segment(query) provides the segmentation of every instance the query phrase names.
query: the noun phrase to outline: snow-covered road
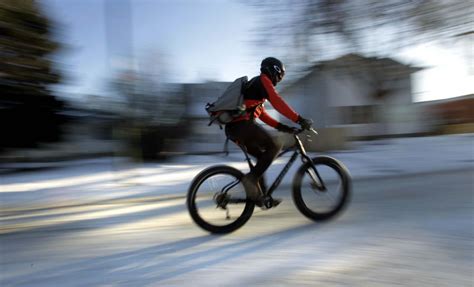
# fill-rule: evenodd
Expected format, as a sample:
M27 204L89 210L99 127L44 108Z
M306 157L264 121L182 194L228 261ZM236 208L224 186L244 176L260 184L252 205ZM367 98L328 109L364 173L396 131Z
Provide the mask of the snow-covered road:
M201 170L209 166L222 163L231 165L244 171L248 169L242 153L236 152L226 156L221 155L207 156L184 156L173 158L167 162L151 163L132 163L116 158L104 158L53 163L20 163L0 164L0 206L2 210L28 206L34 208L99 202L103 200L110 200L167 196L184 196L193 177ZM393 177L416 174L420 175L428 173L453 170L474 170L474 134L394 139L366 142L355 142L350 150L329 152L329 154L344 162L354 179ZM267 179L274 180L288 159L289 154L276 160L267 173ZM283 181L283 185L290 185L295 169L301 164L298 160ZM34 170L30 172L12 172L17 168Z
M35 209L18 207L2 211L0 234L0 286L7 286L429 286L470 286L474 285L473 276L474 229L473 222L473 171L467 170L375 179L360 179L355 181L353 200L344 214L335 220L322 224L313 223L302 216L296 209L287 193L279 192L285 201L275 209L267 211L257 209L251 220L235 233L223 236L209 235L194 225L186 211L183 198L141 196L67 205L47 206Z

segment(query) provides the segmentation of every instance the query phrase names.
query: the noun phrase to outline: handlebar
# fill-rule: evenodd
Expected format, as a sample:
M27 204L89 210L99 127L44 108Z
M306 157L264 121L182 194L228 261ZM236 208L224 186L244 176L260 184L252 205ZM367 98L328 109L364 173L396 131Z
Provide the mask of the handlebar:
M298 148L299 145L301 149L302 147L302 143L299 137L297 136L307 130L315 134L316 135L318 135L318 133L312 126L310 129L306 129L298 128L297 131L292 134L295 139L295 141L293 145L286 148L282 151L280 153L277 157L279 157L286 153L294 150ZM307 135L307 137L310 137L310 135Z
M306 129L309 131L315 134L316 135L318 135L318 133L312 126L310 129ZM300 129L302 128L298 129L299 130L295 133L293 134L297 135L307 130L305 129Z

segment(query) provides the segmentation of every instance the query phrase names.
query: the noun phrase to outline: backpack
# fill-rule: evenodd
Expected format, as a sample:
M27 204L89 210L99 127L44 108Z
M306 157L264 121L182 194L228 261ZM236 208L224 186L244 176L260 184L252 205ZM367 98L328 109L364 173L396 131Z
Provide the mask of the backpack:
M243 95L243 91L245 88L248 81L247 75L236 80L230 84L224 92L215 102L206 104L205 108L210 118L209 126L214 123L219 125L222 129L222 126L230 122L235 118L244 115L246 112L246 107L244 103Z

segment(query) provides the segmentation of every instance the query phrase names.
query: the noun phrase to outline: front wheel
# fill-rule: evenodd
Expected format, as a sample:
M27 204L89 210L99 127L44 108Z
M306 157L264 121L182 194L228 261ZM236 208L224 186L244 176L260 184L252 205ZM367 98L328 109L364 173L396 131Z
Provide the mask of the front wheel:
M306 163L301 166L295 175L293 182L293 199L297 208L302 214L311 219L317 221L327 220L333 217L342 211L348 202L351 189L351 179L347 168L340 162L333 158L325 156L312 158L313 165ZM314 182L315 175L314 166L324 184L325 189L321 189L319 184Z
M250 218L254 210L255 204L247 198L244 187L240 181L243 175L239 170L229 166L220 165L211 167L204 170L193 179L187 194L187 208L194 222L202 228L212 233L229 233L243 226Z

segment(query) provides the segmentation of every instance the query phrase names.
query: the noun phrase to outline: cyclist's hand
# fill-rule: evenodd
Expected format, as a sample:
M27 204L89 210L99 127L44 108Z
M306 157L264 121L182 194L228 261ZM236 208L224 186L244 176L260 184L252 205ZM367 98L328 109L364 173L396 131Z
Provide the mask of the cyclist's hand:
M312 126L313 122L311 119L306 119L300 116L299 117L297 122L301 127L301 128L305 130L309 130Z
M293 134L295 134L299 132L299 129L297 128L288 126L284 124L279 123L276 128L278 131Z

